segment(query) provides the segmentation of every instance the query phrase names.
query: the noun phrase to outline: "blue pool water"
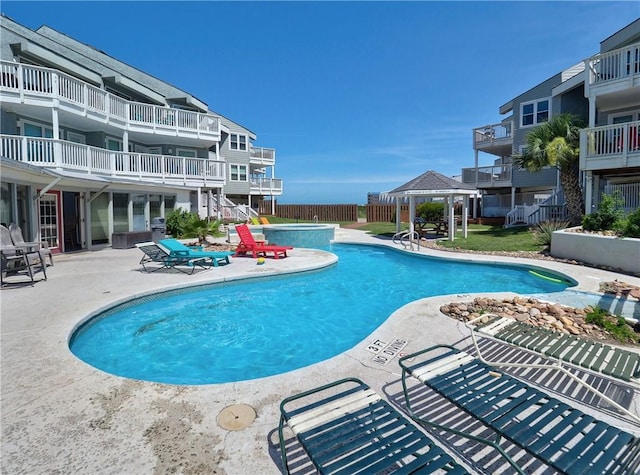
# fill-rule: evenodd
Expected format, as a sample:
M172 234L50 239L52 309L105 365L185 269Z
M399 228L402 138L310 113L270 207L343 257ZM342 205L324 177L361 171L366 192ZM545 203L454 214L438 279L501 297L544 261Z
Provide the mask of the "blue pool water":
M101 370L124 377L174 384L210 384L252 379L286 372L330 358L355 346L379 326L398 308L412 301L429 296L478 292L511 291L524 294L561 292L571 283L557 281L559 276L549 274L552 280L534 275L524 267L473 264L416 256L377 246L338 244L329 248L340 257L337 264L324 270L279 277L210 285L168 292L130 301L98 315L82 326L71 338L70 349L79 358Z

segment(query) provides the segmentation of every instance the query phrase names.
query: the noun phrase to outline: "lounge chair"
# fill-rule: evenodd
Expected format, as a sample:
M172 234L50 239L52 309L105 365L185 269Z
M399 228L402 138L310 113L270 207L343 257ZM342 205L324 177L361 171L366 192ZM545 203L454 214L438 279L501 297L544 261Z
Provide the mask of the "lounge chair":
M402 384L407 407L413 419L424 425L451 432L470 439L482 442L496 449L521 474L525 473L505 451L499 442L503 438L564 474L637 474L640 469L640 439L622 430L597 419L528 385L516 378L497 371L492 367L466 353L447 345L438 345L403 357L399 361L402 371ZM422 418L414 411L407 388L407 379L411 375L496 433L497 439L491 440Z
M263 217L259 217L260 224L267 225L271 224L268 219L269 218Z
M174 239L169 238L160 240L158 243L169 251L173 255L180 257L186 256L195 259L209 259L212 266L217 267L221 264L230 264L230 259L228 258L235 253L228 251L202 251L202 246L189 247Z
M287 257L287 251L294 248L290 246L267 245L264 241L256 241L250 231L247 225L235 225L240 241L234 255L237 256L251 254L253 258L261 257L267 257L268 253L272 253L274 258Z
M590 340L531 325L508 318L490 314L485 314L482 319L487 322L475 325L481 319L476 319L467 323L475 340L475 334L506 342L558 361L563 362L640 386L640 354L636 352Z
M51 266L54 266L51 251L45 241L39 242L25 242L22 232L21 227L14 223L9 224L9 231L14 245L30 245L34 247L34 248L38 248L41 255L44 259L48 256Z
M181 272L189 274L193 274L196 267L208 268L211 267L211 259L203 258L193 258L186 254L176 253L171 253L166 249L154 242L135 243L135 246L145 254L140 261L140 263L145 271L149 273L162 269L175 269ZM160 264L160 267L150 268L146 266L150 263ZM180 268L185 266L189 272Z
M437 471L445 471L452 474L463 474L468 472L407 419L363 382L354 378L346 378L284 399L280 406L279 440L284 469L290 474L283 427L288 426L302 446L319 473L369 474L382 473L431 473Z
M255 225L259 225L261 224L259 220L255 217L250 217L251 224Z
M10 274L17 274L26 270L32 284L33 284L35 271L39 268L43 272L44 280L47 280L46 267L44 260L40 252L38 244L25 243L25 244L16 245L12 242L10 231L4 226L0 225L0 285L4 286L5 282L4 277Z

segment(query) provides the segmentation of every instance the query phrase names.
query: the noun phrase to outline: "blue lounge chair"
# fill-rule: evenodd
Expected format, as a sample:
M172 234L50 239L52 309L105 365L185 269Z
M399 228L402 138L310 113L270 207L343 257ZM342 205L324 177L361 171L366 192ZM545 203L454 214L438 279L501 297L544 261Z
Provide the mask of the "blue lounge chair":
M209 268L211 267L210 263L211 259L203 258L195 258L183 253L171 253L163 247L154 242L135 243L135 246L143 252L143 256L140 262L143 268L147 273L154 272L161 269L175 269L184 273L193 274L196 267ZM160 264L160 267L146 267L150 263ZM180 267L186 267L187 270L184 270Z
M637 474L640 469L640 439L631 434L597 419L524 383L518 379L497 371L492 367L466 353L446 345L437 345L401 358L399 362L402 369L402 384L407 407L413 419L424 425L452 432L458 435L487 444L499 451L518 473L525 473L505 451L499 442L504 438L562 474ZM412 407L406 380L408 376L412 376L497 433L497 440L487 440L456 428L421 419Z
M400 473L404 474L442 472L453 474L464 474L468 472L407 419L363 382L354 378L346 378L284 399L280 406L281 415L279 427L280 447L285 470L290 473L287 460L284 427L288 426L302 446L319 473L363 474Z
M168 238L169 239L163 239L158 242L159 245L167 249L171 255L181 257L189 257L193 259L205 259L209 260L212 266L217 267L221 264L230 264L230 257L235 253L228 251L203 251L200 246L194 247L189 247L178 241L177 240Z

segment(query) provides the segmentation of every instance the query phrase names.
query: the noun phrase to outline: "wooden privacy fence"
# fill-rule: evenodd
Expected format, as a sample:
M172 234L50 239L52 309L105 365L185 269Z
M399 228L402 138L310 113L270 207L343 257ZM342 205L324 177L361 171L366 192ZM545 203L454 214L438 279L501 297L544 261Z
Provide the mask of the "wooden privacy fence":
M395 204L368 204L366 207L366 218L367 222L395 222L396 210L397 209ZM409 205L401 205L401 222L409 222Z
M358 206L354 204L316 205L298 205L294 204L288 205L281 205L276 203L275 210L275 215L282 218L299 220L304 221L335 222L355 222L358 218ZM261 201L259 204L259 213L265 215L271 215L271 201Z

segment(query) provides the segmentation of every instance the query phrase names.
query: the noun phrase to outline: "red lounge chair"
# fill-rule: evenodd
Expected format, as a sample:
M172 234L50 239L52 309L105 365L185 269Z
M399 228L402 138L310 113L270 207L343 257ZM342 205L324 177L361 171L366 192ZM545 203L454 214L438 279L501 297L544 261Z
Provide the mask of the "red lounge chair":
M256 241L250 231L246 224L241 225L235 225L240 241L236 250L234 257L250 253L254 259L261 256L266 257L268 253L273 253L274 260L280 257L287 257L287 251L294 248L290 246L267 245L264 241Z

